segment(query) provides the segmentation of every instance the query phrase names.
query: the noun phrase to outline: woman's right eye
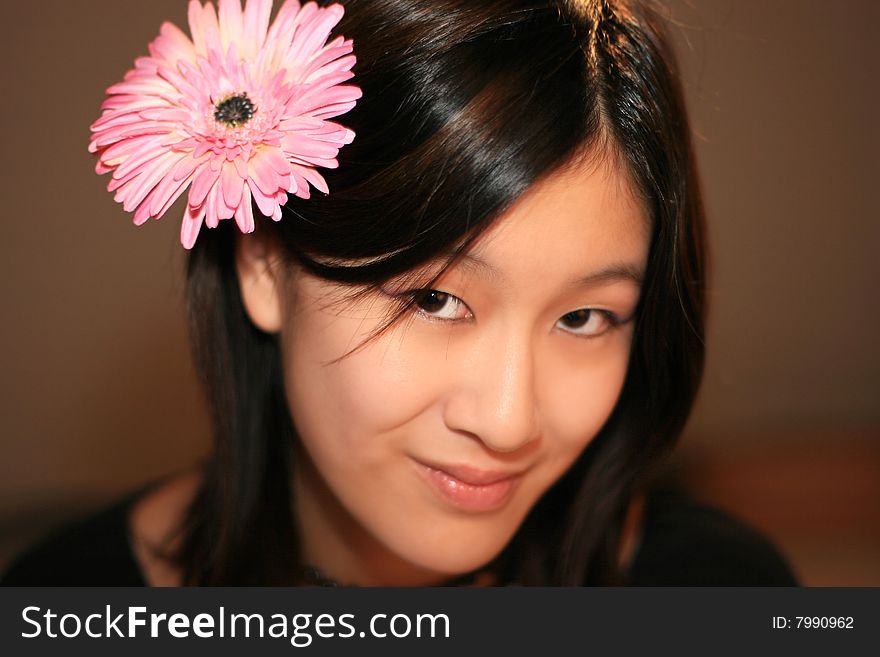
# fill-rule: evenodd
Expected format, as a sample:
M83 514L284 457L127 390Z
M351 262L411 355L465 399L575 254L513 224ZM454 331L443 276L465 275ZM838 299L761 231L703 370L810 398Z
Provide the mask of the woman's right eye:
M449 321L453 321L467 318L471 313L463 301L451 294L437 290L429 289L412 291L413 304L418 308L420 313L434 319Z

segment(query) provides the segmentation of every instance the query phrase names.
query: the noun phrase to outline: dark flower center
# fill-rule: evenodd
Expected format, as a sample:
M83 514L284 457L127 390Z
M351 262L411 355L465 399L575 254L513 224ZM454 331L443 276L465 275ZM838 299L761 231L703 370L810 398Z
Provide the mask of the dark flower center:
M225 98L216 105L214 116L215 120L231 127L237 127L246 123L254 116L257 109L245 93L239 93Z

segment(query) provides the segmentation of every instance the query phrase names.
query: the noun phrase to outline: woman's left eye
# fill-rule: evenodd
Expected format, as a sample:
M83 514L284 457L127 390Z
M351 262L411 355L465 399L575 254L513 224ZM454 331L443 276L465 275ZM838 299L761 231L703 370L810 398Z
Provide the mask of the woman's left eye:
M620 323L616 316L608 311L585 308L566 313L557 323L566 331L578 336L589 337L599 336Z
M470 312L462 300L451 294L437 290L425 289L412 292L414 304L422 314L434 319L449 320L465 319Z

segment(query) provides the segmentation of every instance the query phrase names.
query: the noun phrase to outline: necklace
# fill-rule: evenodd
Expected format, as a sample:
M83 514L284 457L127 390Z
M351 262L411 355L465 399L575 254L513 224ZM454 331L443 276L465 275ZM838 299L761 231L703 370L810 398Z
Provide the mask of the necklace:
M307 565L301 569L301 578L305 586L330 587L355 586L354 585L342 584L338 581L326 575L315 566ZM464 574L438 586L448 587L452 587L486 585L491 579L491 573L487 570Z
M309 586L328 587L337 587L341 586L339 582L323 574L320 570L313 566L304 566L301 571L301 577L305 585Z

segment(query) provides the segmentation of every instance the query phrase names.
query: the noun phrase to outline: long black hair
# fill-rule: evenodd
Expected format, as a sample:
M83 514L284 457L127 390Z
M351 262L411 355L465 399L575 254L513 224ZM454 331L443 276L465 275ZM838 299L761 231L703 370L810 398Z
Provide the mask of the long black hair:
M341 121L358 133L354 143L340 151L340 168L326 173L331 194L288 200L281 222L260 222L256 230L271 232L290 260L315 275L363 291L443 255L450 264L534 182L586 152L623 162L650 215L652 235L646 274L636 320L629 367L620 399L604 427L566 474L542 497L499 558L507 577L523 584L574 585L621 582L618 564L621 527L629 503L652 468L675 443L692 406L703 368L705 248L702 210L685 109L673 55L658 16L643 5L620 0L342 0L347 12L337 31L355 42L356 78L364 97ZM195 358L213 417L216 445L182 527L176 558L186 584L297 584L298 540L292 518L291 470L297 438L284 391L278 340L253 326L243 308L234 267L235 227L223 225L201 234L188 262L188 311Z

